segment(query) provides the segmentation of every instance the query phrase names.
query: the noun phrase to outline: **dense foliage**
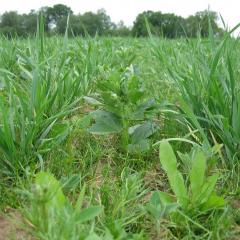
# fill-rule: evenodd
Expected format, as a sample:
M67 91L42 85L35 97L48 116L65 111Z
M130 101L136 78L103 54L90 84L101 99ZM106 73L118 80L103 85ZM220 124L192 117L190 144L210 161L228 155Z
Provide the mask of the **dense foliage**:
M149 23L150 31L154 34L168 38L191 37L195 37L199 34L204 37L208 36L209 28L208 30L209 20L211 23L214 34L221 34L222 32L217 23L218 19L216 12L206 11L198 12L194 15L185 18L169 13L165 14L160 12L146 11L139 14L134 22L132 29L124 25L122 21L117 24L113 23L104 9L100 9L95 13L91 12L87 12L83 14L74 14L71 8L62 4L58 4L51 7L43 7L37 11L33 10L27 14L18 14L17 12L13 11L3 13L1 17L0 30L5 36L24 36L31 35L36 32L37 16L41 11L45 18L45 30L49 35L54 34L65 34L68 22L69 25L69 34L75 36L79 35L83 36L87 35L94 36L95 34L113 36L129 36L146 37L149 33L145 22ZM68 21L68 15L70 16Z
M218 35L222 33L222 29L220 29L217 23L218 18L216 13L211 11L206 11L198 12L194 15L192 15L186 18L181 17L174 14L166 14L159 12L147 11L138 15L134 23L132 31L134 36L147 36L150 30L152 34L169 38L190 37L197 37L198 34L203 37L207 37L209 32L209 21L212 27L213 33ZM147 30L146 21L148 22L149 28Z
M225 32L222 36L215 36L210 23L208 38L184 39L165 39L152 36L148 38L80 37L68 38L68 34L50 37L45 35L46 24L39 18L36 36L31 38L12 38L0 37L0 209L0 230L2 239L14 239L14 235L9 232L14 223L2 224L4 218L18 216L25 234L31 239L50 240L140 240L173 239L232 240L239 239L240 212L239 207L239 175L240 171L239 158L239 126L240 122L239 105L239 40L232 38L230 33ZM58 15L51 13L50 21L66 17L67 10ZM19 226L13 229L18 236Z

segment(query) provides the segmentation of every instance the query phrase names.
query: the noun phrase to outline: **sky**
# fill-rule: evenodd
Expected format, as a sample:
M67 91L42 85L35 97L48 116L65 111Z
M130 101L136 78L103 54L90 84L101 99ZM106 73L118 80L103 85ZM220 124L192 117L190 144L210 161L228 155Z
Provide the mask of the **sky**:
M69 0L71 1L63 0L40 0L42 1L34 0L0 0L0 14L6 11L16 10L20 13L28 13L32 9L36 10L43 6L52 6L59 3L70 6L75 13L83 13L87 11L91 11L95 12L99 9L104 8L113 21L117 23L122 19L127 26L132 26L135 19L138 14L146 10L160 11L164 13L174 13L181 16L186 17L195 13L209 8L221 14L228 26L233 27L239 23L240 23L240 15L239 11L240 7L240 0L170 0L97 0Z

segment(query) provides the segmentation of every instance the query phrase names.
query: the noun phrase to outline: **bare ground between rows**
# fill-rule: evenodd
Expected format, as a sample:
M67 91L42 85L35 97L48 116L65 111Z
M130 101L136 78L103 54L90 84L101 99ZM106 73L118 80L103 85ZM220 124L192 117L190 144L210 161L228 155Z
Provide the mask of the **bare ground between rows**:
M21 214L15 210L11 210L11 212L6 214L0 214L0 240L32 240L32 238L19 226L23 225L23 220Z

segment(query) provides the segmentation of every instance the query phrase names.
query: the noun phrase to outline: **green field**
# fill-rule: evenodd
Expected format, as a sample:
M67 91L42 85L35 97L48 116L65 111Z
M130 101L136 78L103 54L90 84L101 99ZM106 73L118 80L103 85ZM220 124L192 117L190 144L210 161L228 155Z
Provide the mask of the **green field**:
M212 36L206 39L190 39L168 40L157 38L77 38L57 37L45 38L40 28L36 37L31 39L0 39L0 207L1 211L0 228L3 239L88 240L102 239L106 240L185 239L240 239L240 191L239 187L240 133L240 97L239 66L240 42L226 34L219 39ZM4 230L3 224L13 226Z

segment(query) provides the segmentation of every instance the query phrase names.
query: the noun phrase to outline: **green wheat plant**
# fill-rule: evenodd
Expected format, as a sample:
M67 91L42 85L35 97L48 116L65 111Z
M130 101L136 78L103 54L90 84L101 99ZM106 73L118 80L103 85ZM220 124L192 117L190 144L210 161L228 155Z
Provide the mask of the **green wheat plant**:
M85 57L84 61L79 63L78 68L73 67L74 56L68 44L68 40L67 35L61 42L57 39L52 39L48 42L44 35L43 23L40 17L36 38L30 41L23 41L21 46L17 47L17 43L12 40L14 45L6 44L8 49L4 50L12 53L8 55L2 54L2 64L0 70L1 74L0 83L0 151L1 155L0 159L1 173L6 175L12 178L17 176L23 172L25 168L30 166L37 162L42 165L46 153L63 141L70 131L71 127L68 122L67 118L71 117L80 107L80 102L83 96L89 90L89 78L96 70L96 62L91 60L94 58L92 50L87 50L94 48L87 45ZM55 42L58 48L53 48ZM61 51L56 50L61 47Z
M173 83L172 87L178 91L180 102L179 108L185 115L187 120L197 129L210 140L214 144L214 140L224 144L224 154L227 160L226 163L229 166L233 166L238 160L240 151L239 147L240 137L239 133L240 127L240 110L239 77L238 71L239 65L239 61L235 53L239 47L239 42L231 37L231 33L239 27L237 26L218 40L211 33L208 39L204 39L198 38L193 41L185 41L180 48L176 48L164 45L158 48L156 43L153 43L154 53L157 57L166 67L168 71L168 75Z

